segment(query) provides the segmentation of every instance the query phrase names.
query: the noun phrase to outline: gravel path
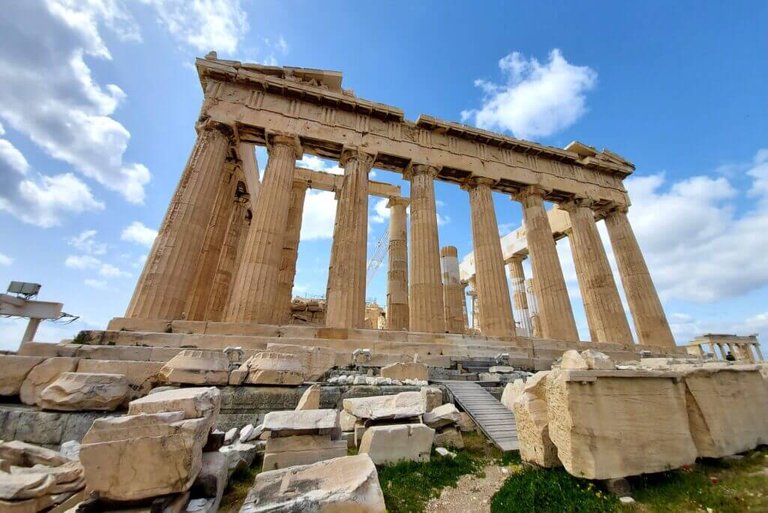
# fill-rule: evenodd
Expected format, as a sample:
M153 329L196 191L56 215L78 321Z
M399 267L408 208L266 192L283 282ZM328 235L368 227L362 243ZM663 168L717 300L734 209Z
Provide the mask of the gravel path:
M443 489L440 496L431 500L426 506L425 513L489 513L492 496L497 492L509 475L507 468L494 463L487 466L483 469L485 477L478 477L474 475L465 475L460 477L456 487Z

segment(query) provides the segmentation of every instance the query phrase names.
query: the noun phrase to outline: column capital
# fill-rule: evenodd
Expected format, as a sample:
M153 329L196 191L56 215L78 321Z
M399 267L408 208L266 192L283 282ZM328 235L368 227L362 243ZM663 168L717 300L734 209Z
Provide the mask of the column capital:
M496 184L497 181L490 178L484 177L472 177L465 180L461 185L461 189L468 191L480 187L490 187Z
M195 129L198 134L205 131L217 130L229 138L231 143L234 142L234 135L235 131L233 127L212 119L206 115L202 115L195 124Z
M277 146L286 146L292 149L297 160L301 159L303 155L303 150L298 136L296 135L279 132L271 132L267 134L267 149L270 154Z
M589 198L577 197L572 199L561 202L557 204L558 208L567 212L572 213L579 208L588 208L594 210L594 206L595 202Z
M410 204L410 198L406 197L398 196L390 196L388 199L387 208L392 208L397 206L401 206L406 207Z
M516 193L512 194L512 199L527 205L531 202L541 202L545 199L543 198L551 191L539 185L530 185L521 189Z
M375 155L364 152L358 148L352 147L344 147L339 158L339 162L342 167L346 166L347 162L352 159L356 160L370 171L375 160Z
M292 187L293 189L304 190L308 189L310 185L309 181L299 178L294 177L293 184L292 182Z
M601 213L603 213L606 217L611 214L617 213L628 214L629 205L616 203L612 203L600 209Z
M505 264L514 263L520 263L524 261L528 256L528 255L520 253L515 253L517 254L514 254L504 262Z
M407 167L403 172L403 177L407 179L423 174L430 176L433 180L439 172L439 168L428 164L415 163L413 162L407 166Z

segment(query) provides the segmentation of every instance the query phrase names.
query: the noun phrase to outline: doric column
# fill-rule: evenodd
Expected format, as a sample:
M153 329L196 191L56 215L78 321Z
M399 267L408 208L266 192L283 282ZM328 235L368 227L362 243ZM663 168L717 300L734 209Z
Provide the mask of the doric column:
M758 361L760 362L764 361L764 359L760 345L756 342L753 346L757 354Z
M464 317L462 305L463 301L464 287L461 283L459 271L458 255L457 248L453 246L446 246L440 249L440 259L442 275L444 308L444 312L446 331L450 333L464 333Z
M538 307L533 287L533 279L529 278L525 280L526 293L528 302L530 315L531 333L531 337L541 338L542 336L541 325L538 314Z
M203 245L203 237L214 207L222 169L229 145L229 129L217 124L209 123L198 127L197 139L142 272L127 310L126 317L153 319L181 319L195 277L197 260Z
M223 243L234 206L237 183L235 177L239 163L229 159L225 164L222 173L214 209L203 239L203 246L198 261L196 274L185 310L186 314L185 318L189 320L204 320L213 282Z
M467 288L469 284L467 281L463 280L461 281L462 289L462 309L464 330L461 333L465 333L469 327L469 316L468 314L466 296L467 298Z
M252 220L229 301L225 320L235 322L255 322L265 324L273 324L279 322L280 308L276 301L279 271L283 246L282 242L286 230L295 163L303 154L297 137L279 134L270 136L268 142L269 157L258 199L252 209Z
M477 330L480 324L481 311L476 290L475 276L473 276L468 279L468 284L469 290L465 293L470 299L470 307L472 314L471 324L468 326L473 330Z
M346 149L341 153L340 164L345 169L344 179L337 204L326 298L326 326L341 328L360 328L364 327L365 313L368 201L368 174L374 162L374 156L362 152L356 149Z
M445 331L442 284L440 273L440 263L436 207L433 181L438 172L434 166L414 164L405 172L405 177L410 180L411 202L411 213L410 292L409 296L410 312L410 331L439 333Z
M248 210L250 195L246 193L242 182L238 180L238 186L226 232L222 245L211 289L206 308L204 319L210 321L221 321L230 295L233 278L237 268L236 263L243 243L246 239L249 220L246 215Z
M539 187L530 186L519 193L518 198L523 206L523 215L532 270L535 296L537 300L538 316L543 338L573 341L578 341L578 334L562 270L548 217L543 204L545 191Z
M563 203L559 206L568 212L571 223L570 240L575 266L590 332L594 334L593 342L631 344L633 341L630 329L607 256L597 228L591 200L577 199L569 202Z
M278 283L278 290L277 301L282 310L279 321L280 324L287 324L290 318L291 310L292 292L295 280L296 268L304 204L308 182L301 180L294 180L292 189L287 228L283 240L283 245Z
M607 213L605 220L626 297L633 319L639 343L667 347L675 347L675 342L670 327L641 251L626 214L626 208L618 208Z
M470 179L463 187L469 194L475 265L476 290L483 307L482 322L479 327L484 336L514 336L516 332L500 241L497 220L490 187L494 182L484 178Z
M389 238L388 253L387 298L387 314L386 321L388 330L409 330L408 277L407 221L406 216L406 209L409 202L408 198L390 197L387 206L390 210Z
M531 336L533 333L527 296L523 261L526 257L521 254L514 255L506 262L512 287L512 294L514 307L518 314L520 324L527 336Z

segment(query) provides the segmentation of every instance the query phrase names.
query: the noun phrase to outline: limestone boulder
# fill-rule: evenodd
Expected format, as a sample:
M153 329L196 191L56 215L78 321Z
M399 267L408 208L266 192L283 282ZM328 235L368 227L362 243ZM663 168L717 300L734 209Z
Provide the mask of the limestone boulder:
M202 467L202 449L206 442L211 427L209 418L183 419L185 413L180 412L156 413L97 419L84 438L81 446L80 459L84 469L88 489L96 492L104 498L121 501L145 499L156 496L184 492L190 489Z
M221 351L187 350L183 350L171 359L162 367L160 374L165 382L175 384L210 385L227 385L229 378L229 360L226 354Z
M7 500L12 500L33 499L50 493L55 484L55 479L51 476L43 473L25 474L12 474L0 472L0 499Z
M281 385L298 385L303 383L305 378L304 369L301 360L290 354L265 351L252 356L242 364L238 370L244 377L243 383L248 384Z
M768 388L756 367L752 367L747 370L737 370L733 367L721 369L699 369L686 374L687 404L690 429L699 457L709 457L718 458L751 450L762 444L768 444Z
M615 365L609 356L599 351L592 349L588 349L580 353L587 365L588 369L595 370L611 370L615 369Z
M360 443L359 454L367 454L375 464L396 463L400 461L413 461L428 462L435 435L435 430L423 424L401 424L397 425L388 425L374 426L365 430Z
M35 445L16 440L7 442L0 443L0 458L11 465L21 467L31 467L35 465L42 465L52 467L63 465L69 461L69 460L56 451Z
M227 457L228 475L230 478L237 470L249 468L253 463L256 457L258 450L256 443L243 443L236 441L232 445L228 445L220 448L219 452Z
M34 367L42 362L45 358L34 356L0 355L0 396L14 396L19 395L23 382L29 373Z
M336 363L337 352L332 349L323 347L309 346L300 346L294 345L269 343L267 346L267 351L293 355L300 360L305 381L316 381L321 379Z
M441 389L437 387L422 387L420 392L424 403L424 412L430 412L435 408L443 404L443 393Z
M212 503L208 507L206 511L215 512L217 511L229 478L228 469L228 460L226 455L220 452L216 451L212 452L203 453L201 470L197 477L193 486L197 490L206 498L213 499Z
M433 442L434 446L439 447L453 448L460 449L464 448L463 438L459 429L452 427L447 427L436 432Z
M685 397L685 385L678 376L649 371L572 371L558 370L551 373L546 380L546 395L549 435L557 449L558 457L568 472L575 476L590 479L610 479L674 469L694 462L698 453L690 432Z
M511 411L514 403L519 397L523 392L524 384L523 380L519 379L512 383L508 383L504 388L500 402L508 409Z
M360 398L346 399L343 400L343 409L348 413L360 419L378 420L393 419L405 419L422 415L425 413L425 405L420 392L402 392L398 394L386 396L376 396Z
M321 435L337 435L340 431L337 411L332 409L318 409L316 410L282 411L270 412L266 414L263 425L265 431L269 431L271 437L306 435L316 434Z
M130 402L128 411L129 415L182 411L185 419L200 418L210 418L212 426L215 426L221 403L221 393L216 387L193 387L187 388L173 389L151 394L147 396Z
M470 416L465 412L460 412L460 418L458 424L460 431L465 432L472 432L476 430L476 426L474 422Z
M126 401L129 395L128 382L123 374L109 374L65 372L42 391L38 402L41 408L50 410L65 411L113 411Z
M431 411L424 414L423 418L423 422L430 427L436 429L451 425L457 424L460 419L460 413L456 407L451 402L436 408Z
M325 460L346 456L348 443L345 439L331 440L328 435L303 435L273 438L267 439L263 464L264 471L281 469L297 465L306 465Z
M423 381L427 381L429 375L427 366L423 364L414 362L400 362L381 367L381 377L388 378L395 380L404 381L407 379Z
M159 374L164 364L162 362L152 361L110 360L87 359L83 358L78 362L77 373L95 373L118 374L124 375L128 383L130 390L129 394L131 399L137 398L146 395L159 383L161 378Z
M344 410L339 411L339 419L340 427L342 432L350 432L354 431L355 426L358 420L355 416L351 414Z
M332 459L305 466L297 466L279 470L263 472L258 475L240 511L242 513L271 513L281 511L383 513L386 508L375 465L367 455L357 455Z
M320 409L320 384L313 384L302 395L295 409L298 410L309 410Z
M20 398L23 403L30 405L37 404L41 392L64 372L72 372L76 371L79 359L72 357L53 357L45 360L34 367L27 375L20 389Z
M546 379L551 371L541 371L528 380L523 387L522 393L516 398L512 405L512 410L515 416L521 460L546 468L561 466L557 453L557 448L552 441L549 435L549 425L546 390Z
M588 370L589 366L583 356L577 350L568 350L563 353L560 363L560 368L564 370Z

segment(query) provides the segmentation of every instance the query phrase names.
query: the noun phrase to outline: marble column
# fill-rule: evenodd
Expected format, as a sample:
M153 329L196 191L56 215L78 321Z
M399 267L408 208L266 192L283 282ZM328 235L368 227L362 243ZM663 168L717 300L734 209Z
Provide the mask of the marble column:
M237 183L235 176L238 171L239 162L235 161L227 161L221 174L221 179L214 209L203 240L203 246L198 261L195 279L185 310L186 314L185 318L189 320L204 320L209 299L223 243L234 206Z
M626 208L618 208L607 213L605 221L628 304L632 315L639 344L667 347L675 347L675 342L670 327L640 248L629 222Z
M456 247L452 246L446 246L440 249L440 257L443 287L444 312L446 327L446 331L450 333L464 333L464 317L462 305L464 297L464 287L461 282L459 271L458 252Z
M374 162L374 156L362 152L356 149L343 149L339 163L345 169L344 179L337 204L326 298L326 326L338 328L363 328L365 320L365 308L367 244L368 196L368 175Z
M543 338L571 341L578 341L578 334L563 274L551 228L544 206L544 190L535 186L530 186L520 192L518 198L523 206L523 215L533 276L534 292L537 300L538 316Z
M467 297L467 293L468 281L461 281L462 289L462 305L463 321L464 329L461 333L465 333L469 327L469 317L468 313L466 297Z
M238 188L239 195L233 199L233 207L227 227L227 231L223 241L210 293L206 307L205 320L218 322L222 320L231 290L232 281L237 269L236 265L238 254L247 236L247 229L249 225L246 215L250 201L245 189Z
M482 334L486 336L514 336L516 332L499 235L497 220L490 187L494 183L491 179L478 178L468 181L463 187L469 194L475 265L475 274L476 290L483 307L482 322L479 327Z
M533 279L529 278L525 280L526 293L529 307L531 330L531 337L541 338L542 336L541 325L538 314L538 306L533 288Z
M292 292L295 279L303 211L308 183L302 180L294 180L292 189L287 228L284 236L280 270L279 274L277 302L282 310L279 321L280 324L288 324L291 313Z
M474 276L468 279L468 284L469 290L466 294L470 299L470 308L472 313L472 317L471 322L469 327L473 330L478 330L481 314L480 307L476 290L475 278Z
M437 168L428 165L414 164L405 173L406 178L410 180L411 201L410 288L409 296L410 312L410 331L421 332L441 333L445 331L442 284L441 279L436 207L433 181L437 174Z
M559 206L568 212L571 223L571 233L569 238L590 333L594 333L593 342L633 344L633 340L628 321L619 294L618 290L596 223L591 201L582 199L578 199L563 203Z
M759 362L765 361L764 360L764 359L761 348L759 344L755 343L753 346L757 354L757 358Z
M229 322L255 322L263 324L274 324L279 322L282 311L277 301L278 278L283 246L282 242L287 228L290 199L296 160L302 157L302 151L297 137L279 134L269 136L268 145L269 157L263 180L260 187L258 200L252 208L252 219L229 301L225 318Z
M228 151L230 131L228 127L212 123L199 126L197 139L137 284L125 316L134 318L175 320L184 318L184 309L194 281L197 261L203 244L203 238L200 234L205 232L213 211L220 179L220 174Z
M406 209L410 200L400 197L390 197L387 206L390 210L388 258L387 293L387 314L386 321L388 330L409 330L408 277L407 221Z
M532 336L533 332L532 328L525 281L523 262L526 257L521 254L515 254L507 262L507 266L512 287L513 304L515 309L519 315L519 321L527 336Z

